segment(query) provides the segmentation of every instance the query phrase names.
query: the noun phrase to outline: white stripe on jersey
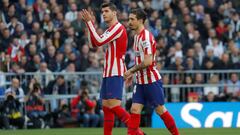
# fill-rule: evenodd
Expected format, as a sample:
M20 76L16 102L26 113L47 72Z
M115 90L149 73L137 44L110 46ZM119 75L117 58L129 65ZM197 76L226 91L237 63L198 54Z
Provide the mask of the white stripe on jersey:
M148 82L148 76L144 74L147 73L147 68L146 68L144 69L143 70L144 82L142 83L147 84Z
M110 71L111 63L111 56L112 58L111 54L112 56L111 47L109 44L108 49L108 59L106 59L106 60L108 64L107 71L106 72L106 76L108 76Z
M114 53L114 60L112 70L112 75L117 75L118 73L117 65L116 52L116 43L117 42L113 41Z

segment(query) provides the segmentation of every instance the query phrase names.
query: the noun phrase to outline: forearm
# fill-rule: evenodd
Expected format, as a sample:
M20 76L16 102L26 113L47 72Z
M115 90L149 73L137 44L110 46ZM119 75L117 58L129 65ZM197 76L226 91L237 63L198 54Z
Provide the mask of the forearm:
M101 36L97 33L95 28L93 22L89 21L90 22L86 22L87 27L89 31L91 40L94 45L98 47L106 44L118 38L122 35L123 31L120 24L118 24L115 26L114 27L111 31L105 32Z
M133 73L138 72L136 71L142 70L146 68L152 64L152 56L150 53L149 55L145 55L144 58L144 59L140 64L136 65L130 69L130 72Z
M88 36L89 46L90 48L94 48L97 47L94 43L91 36L89 29L88 32Z
M148 67L149 65L144 61L138 65L136 65L130 69L130 72L133 73L138 72L136 71L142 70Z
M86 21L86 25L88 29L89 33L89 38L88 39L90 43L91 43L93 47L101 46L104 45L100 43L102 42L96 42L100 39L101 39L99 35L98 35L94 26L94 23L91 21L87 22Z

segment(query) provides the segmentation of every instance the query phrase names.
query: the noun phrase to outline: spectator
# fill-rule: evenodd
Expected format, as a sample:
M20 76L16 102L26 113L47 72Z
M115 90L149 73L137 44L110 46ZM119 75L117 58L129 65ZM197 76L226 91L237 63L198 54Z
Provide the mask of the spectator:
M224 53L224 55L223 53L219 62L218 64L217 62L217 67L215 68L220 69L226 69L224 70L230 69L234 69L233 65L232 67L232 63L231 59L230 59L228 54Z
M52 46L48 46L47 51L48 52L44 55L45 57L44 58L46 62L48 65L49 70L54 71L55 70L56 60L55 62L56 51L55 47L51 45Z
M83 33L84 27L85 26L82 20L82 18L80 12L78 12L77 15L77 19L71 22L71 25L78 34L79 37L83 36L84 32Z
M49 82L49 83L45 91L46 94L53 95L63 95L68 93L66 85L67 85L65 81L64 76L60 75L54 80ZM59 104L61 100L52 99L51 102L51 110L54 111L57 109L58 109Z
M39 83L34 83L32 87L29 91L25 98L26 106L26 111L27 115L32 123L33 121L33 126L36 128L43 128L44 124L44 121L42 120L46 120L47 111L46 113L44 110L44 105L45 101L43 95L41 87Z
M210 86L208 86L204 87L204 95L206 96L213 94L216 96L218 96L220 94L220 90L218 86L211 86L215 84L216 85L220 84L219 80L219 76L217 75L212 75L210 79L208 80L208 84L212 85ZM211 94L210 93L211 91Z
M209 91L205 97L204 100L206 102L214 102L218 101L217 97L215 95L212 91Z
M35 55L37 55L38 51L37 53L37 48L36 44L28 44L27 46L26 44L25 50L27 57L29 61L33 61L34 54Z
M202 68L205 69L215 69L219 60L215 55L214 57L214 53L213 48L209 48L207 51L207 53L205 57L203 59L203 63Z
M180 89L180 93L181 97L180 95L180 101L185 102L187 102L187 98L186 98L189 94L189 93L193 92L194 88L192 87L185 87L187 88L182 88ZM192 85L193 83L193 78L191 76L187 75L184 79L184 84L188 85Z
M0 96L3 96L4 94L4 88L6 84L6 77L2 71L0 69L0 81L1 79L0 84Z
M11 37L9 29L7 28L8 27L3 24L2 25L3 29L1 31L0 44L1 42L0 50L1 52L5 52L5 49L6 51L11 41Z
M65 18L66 20L71 22L77 19L77 13L78 15L77 10L77 5L74 3L72 3L71 6L70 12L69 10L65 15Z
M7 91L5 95L6 100L4 102L0 107L1 113L0 113L2 117L0 124L0 127L2 124L5 129L9 129L12 127L10 126L15 126L20 129L22 129L24 126L24 118L21 112L21 108L20 110L21 104L16 97L15 93L11 92L12 91Z
M232 12L230 24L230 29L231 27L230 31L229 35L230 33L230 38L234 37L237 33L238 32L240 31L240 23L239 14L236 12Z
M227 81L227 85L226 92L230 97L239 96L240 90L240 82L238 78L238 75L236 73L232 73L231 76L230 80Z
M70 85L71 87L70 93L76 93L75 90L76 92L79 88L80 80L79 81L79 76L78 76L75 74L76 70L76 68L74 64L72 63L71 63L66 67L67 68L63 70L62 73L67 73L67 75L65 75L65 80L68 84L72 84Z
M98 124L99 120L99 117L96 113L95 115L95 110L96 102L89 99L88 91L86 88L85 90L79 91L79 93L77 97L72 100L71 104L71 108L74 109L74 108L78 110L78 112L77 117L78 121L83 122L83 126L86 127L96 127Z
M41 62L41 58L40 55L36 54L35 54L32 59L33 60L28 61L27 63L26 72L37 72L35 71L39 70Z
M40 69L36 72L35 77L39 83L40 83L43 88L45 88L50 81L54 79L54 78L51 71L48 69L47 64L46 62L41 62L40 67Z
M23 32L20 33L20 37L18 41L21 47L24 48L25 48L25 47L30 41L28 38L28 37L27 33L23 31Z
M222 44L223 43L219 43L219 40L217 38L213 38L212 40L212 44L208 45L206 48L206 52L210 49L211 49L215 52L212 52L215 54L213 55L217 57L220 58L224 51Z
M183 71L184 70L183 61L181 57L175 57L175 63L171 64L170 67L171 70Z
M197 42L194 44L194 53L195 55L194 56L197 62L201 69L203 61L205 55L205 51L204 53L201 43Z
M11 88L10 86L7 90L6 88L5 95L8 95L6 94L11 93L16 96L16 99L19 99L20 102L23 102L24 100L24 95L25 97L24 92L25 91L21 88L19 79L15 78L14 77L11 81Z
M63 68L64 70L66 66L66 62L64 62L64 54L60 52L57 52L55 59L56 63L55 67L53 68L55 69L54 72L59 72L63 70Z
M11 46L8 48L7 53L8 54L11 56L11 60L14 62L18 62L20 58L20 57L24 56L24 49L19 45L18 40L17 38L13 38L12 43L11 41Z
M64 104L60 106L58 110L57 110L53 113L54 125L55 127L59 127L62 128L68 125L69 124L75 124L77 122L76 119L72 118L71 114L67 105L65 104Z
M53 35L53 44L56 49L58 49L60 46L61 48L61 46L63 43L63 38L62 40L60 31L55 31ZM44 39L43 40L44 42Z
M10 34L13 35L16 31L15 30L18 25L20 25L20 29L23 30L24 30L24 25L20 22L19 22L17 17L16 16L12 16L10 21L7 25L7 27L10 31Z
M82 46L80 59L81 63L80 71L84 71L88 68L86 67L89 67L89 63L88 58L89 49L88 44L87 46L86 44Z
M11 70L11 60L10 55L3 53L2 54L2 60L1 65L0 65L3 72L10 72Z

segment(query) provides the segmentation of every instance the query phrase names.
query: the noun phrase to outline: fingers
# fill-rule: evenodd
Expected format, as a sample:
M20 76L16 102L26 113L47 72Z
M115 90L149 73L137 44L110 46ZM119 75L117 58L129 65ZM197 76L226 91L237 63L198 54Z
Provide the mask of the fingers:
M81 17L82 15L83 20L86 20L87 14L88 11L86 9L82 9L80 12Z
M83 20L85 20L85 17L83 11L80 11L80 14Z
M91 16L91 15L88 10L84 9L83 8L80 12L81 15L83 20L86 21L90 21L92 17Z

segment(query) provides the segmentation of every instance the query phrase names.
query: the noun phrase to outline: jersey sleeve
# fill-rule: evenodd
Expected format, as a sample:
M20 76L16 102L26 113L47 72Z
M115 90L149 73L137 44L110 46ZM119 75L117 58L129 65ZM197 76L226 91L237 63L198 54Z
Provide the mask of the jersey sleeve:
M94 43L92 38L90 34L90 31L88 29L88 35L89 47L92 48L97 47Z
M141 44L145 55L149 55L152 54L151 44L150 40L148 40L146 39L142 41Z
M93 22L91 21L90 21L86 23L90 34L91 44L91 45L96 46L101 46L114 40L115 40L121 36L123 32L123 28L122 30L121 24L119 24L119 23L114 26L114 28L112 28L109 32L108 30L103 33L102 35L98 35L94 26Z

